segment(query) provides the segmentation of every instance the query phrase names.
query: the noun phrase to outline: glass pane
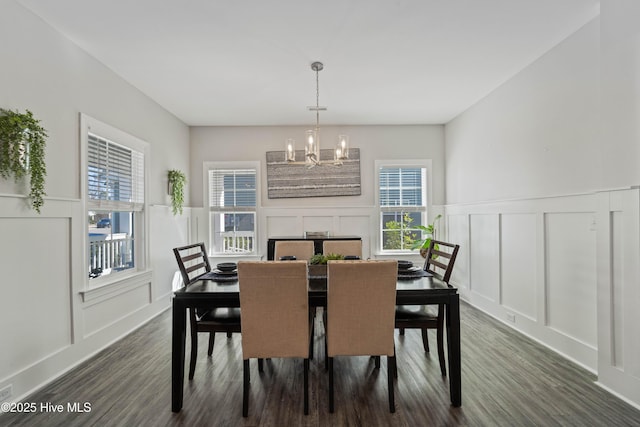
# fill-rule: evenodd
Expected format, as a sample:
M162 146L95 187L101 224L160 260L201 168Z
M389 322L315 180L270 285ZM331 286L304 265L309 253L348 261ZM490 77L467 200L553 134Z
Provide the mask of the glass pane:
M134 268L134 212L126 212L88 211L89 263L89 278L95 278L111 274L120 271Z
M395 212L384 212L382 216L382 232L383 250L411 250L414 244L422 238L422 231L414 227L422 224L422 212L409 212L397 211Z
M212 212L210 216L211 234L211 241L210 245L212 253L253 253L255 250L255 212Z

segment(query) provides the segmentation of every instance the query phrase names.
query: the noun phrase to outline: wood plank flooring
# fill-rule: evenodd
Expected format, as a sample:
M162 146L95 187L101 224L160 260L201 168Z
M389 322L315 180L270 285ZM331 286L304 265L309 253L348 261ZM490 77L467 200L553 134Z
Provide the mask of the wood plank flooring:
M252 361L252 379L248 419L241 418L242 396L242 369L240 334L229 339L218 333L212 359L206 356L206 336L201 333L200 350L194 381L185 381L185 403L182 411L175 415L170 409L171 312L167 311L139 329L28 398L26 402L62 404L66 406L68 402L90 402L92 411L83 413L60 413L0 414L0 426L332 426L640 426L640 411L596 386L592 374L464 303L461 307L462 359L462 408L451 408L447 380L440 375L435 345L435 334L431 331L432 354L424 355L418 330L407 330L405 337L396 336L398 379L396 383L396 414L388 413L385 358L379 371L375 369L373 360L367 357L336 358L336 413L328 412L328 381L324 366L322 326L316 328L315 351L310 370L310 414L304 417L302 402L302 361L282 359L267 361L264 372L259 375L256 362Z

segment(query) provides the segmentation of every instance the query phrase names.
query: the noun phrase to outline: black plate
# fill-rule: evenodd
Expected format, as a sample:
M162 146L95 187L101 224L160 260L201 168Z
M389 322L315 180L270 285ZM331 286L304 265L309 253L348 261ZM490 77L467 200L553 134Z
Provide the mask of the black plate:
M413 262L405 260L398 260L398 270L406 270L413 267Z
M225 271L220 270L218 269L213 270L213 271L216 275L227 276L237 275L237 270Z
M226 263L220 263L216 265L217 269L224 272L227 271L232 271L237 269L237 264L235 263L230 262Z

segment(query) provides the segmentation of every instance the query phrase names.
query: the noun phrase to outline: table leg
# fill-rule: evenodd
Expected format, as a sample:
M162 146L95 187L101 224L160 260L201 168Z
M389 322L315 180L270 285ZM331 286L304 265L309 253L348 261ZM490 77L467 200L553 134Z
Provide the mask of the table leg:
M450 296L449 302L447 305L446 315L447 331L447 337L449 370L450 392L451 402L454 407L461 407L461 356L460 333L460 318L459 295L455 294Z
M179 412L183 405L183 392L184 374L185 352L186 320L186 306L173 298L172 339L172 412Z

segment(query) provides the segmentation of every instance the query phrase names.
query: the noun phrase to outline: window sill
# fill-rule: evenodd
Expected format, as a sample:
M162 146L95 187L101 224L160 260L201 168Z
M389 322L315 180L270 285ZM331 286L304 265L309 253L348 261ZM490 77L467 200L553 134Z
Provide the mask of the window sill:
M152 279L152 270L145 270L115 277L110 280L106 279L97 285L87 288L80 292L83 302L94 302L106 299L122 293L128 292L136 287L148 285Z

